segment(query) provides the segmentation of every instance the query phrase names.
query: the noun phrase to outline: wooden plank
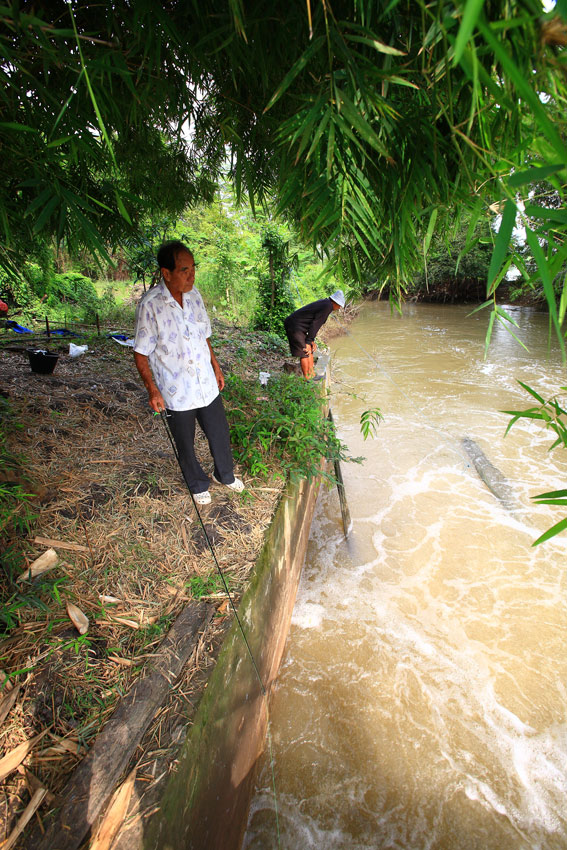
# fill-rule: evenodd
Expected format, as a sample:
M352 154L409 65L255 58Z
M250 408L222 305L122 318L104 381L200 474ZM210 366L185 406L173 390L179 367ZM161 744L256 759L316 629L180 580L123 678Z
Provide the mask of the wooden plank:
M2 845L2 850L10 850L15 845L26 826L37 810L48 793L47 788L39 788L34 793L30 802L19 819L17 825L8 838Z
M41 537L34 537L33 544L43 545L57 549L62 549L80 552L89 552L89 548L76 543L57 540Z
M26 846L28 850L76 850L94 823L113 792L118 781L128 765L143 735L174 682L180 674L194 647L198 636L214 615L215 609L205 603L188 605L180 614L164 640L148 674L134 683L126 697L121 701L88 753L73 773L60 796L65 801L57 816L57 820L48 828L44 836L36 834Z

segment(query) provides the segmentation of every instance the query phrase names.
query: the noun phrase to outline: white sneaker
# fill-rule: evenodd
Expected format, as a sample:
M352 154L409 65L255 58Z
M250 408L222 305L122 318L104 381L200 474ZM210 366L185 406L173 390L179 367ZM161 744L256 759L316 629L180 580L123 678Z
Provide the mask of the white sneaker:
M211 503L211 496L209 490L198 493L192 494L194 499L197 504L201 505L205 505Z
M236 477L232 483L223 485L236 492L242 492L245 488L243 481ZM213 475L212 477L214 482L218 484L223 484Z

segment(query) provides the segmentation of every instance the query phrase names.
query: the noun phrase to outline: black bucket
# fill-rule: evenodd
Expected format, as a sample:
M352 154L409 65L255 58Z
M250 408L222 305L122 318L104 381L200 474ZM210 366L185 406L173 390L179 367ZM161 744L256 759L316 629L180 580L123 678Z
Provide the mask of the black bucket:
M27 349L27 353L29 358L31 370L35 373L44 374L51 374L54 370L56 363L59 358L59 354L54 353L41 350Z

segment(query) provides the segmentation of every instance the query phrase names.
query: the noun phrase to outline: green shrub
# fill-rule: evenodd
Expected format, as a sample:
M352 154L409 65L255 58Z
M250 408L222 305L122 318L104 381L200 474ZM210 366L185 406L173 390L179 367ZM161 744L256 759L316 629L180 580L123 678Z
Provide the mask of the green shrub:
M46 306L51 310L57 309L61 304L70 305L73 310L79 309L83 319L94 318L99 308L99 301L96 290L91 280L78 272L67 272L60 274L55 274L52 279Z
M285 339L284 319L295 309L294 301L289 284L292 269L297 266L297 254L290 255L290 242L281 235L277 226L272 224L266 227L263 232L262 247L266 256L267 266L267 271L259 275L258 284L258 301L256 311L253 318L253 327L257 329L272 332Z
M279 474L289 475L292 480L299 478L311 478L321 473L320 463L323 456L329 460L356 460L346 455L347 448L336 436L333 425L324 414L325 398L318 385L292 375L283 375L276 379L269 381L267 387L262 387L255 381L245 381L235 376L228 377L224 394L235 460L244 465L250 474L267 476L274 467L279 467Z

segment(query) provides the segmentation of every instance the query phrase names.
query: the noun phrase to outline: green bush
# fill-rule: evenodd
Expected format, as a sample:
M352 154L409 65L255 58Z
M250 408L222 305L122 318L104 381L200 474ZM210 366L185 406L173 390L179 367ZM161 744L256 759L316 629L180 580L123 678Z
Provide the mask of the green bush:
M283 375L262 387L255 381L245 381L233 375L227 379L224 395L235 460L244 465L250 474L267 476L275 466L281 475L289 475L292 480L312 477L321 474L320 461L324 457L330 460L356 460L346 455L347 448L336 436L333 425L324 414L325 397L320 391L319 386L292 375Z
M281 235L278 227L272 224L266 227L263 232L262 247L265 253L267 262L267 271L259 275L258 284L258 303L253 319L253 328L271 332L285 338L284 320L295 308L294 302L289 283L292 269L297 266L297 254L290 255L290 242Z
M100 306L95 287L90 279L77 272L68 272L53 275L46 304L48 310L55 310L62 305L70 305L74 312L79 314L83 319L94 318Z

